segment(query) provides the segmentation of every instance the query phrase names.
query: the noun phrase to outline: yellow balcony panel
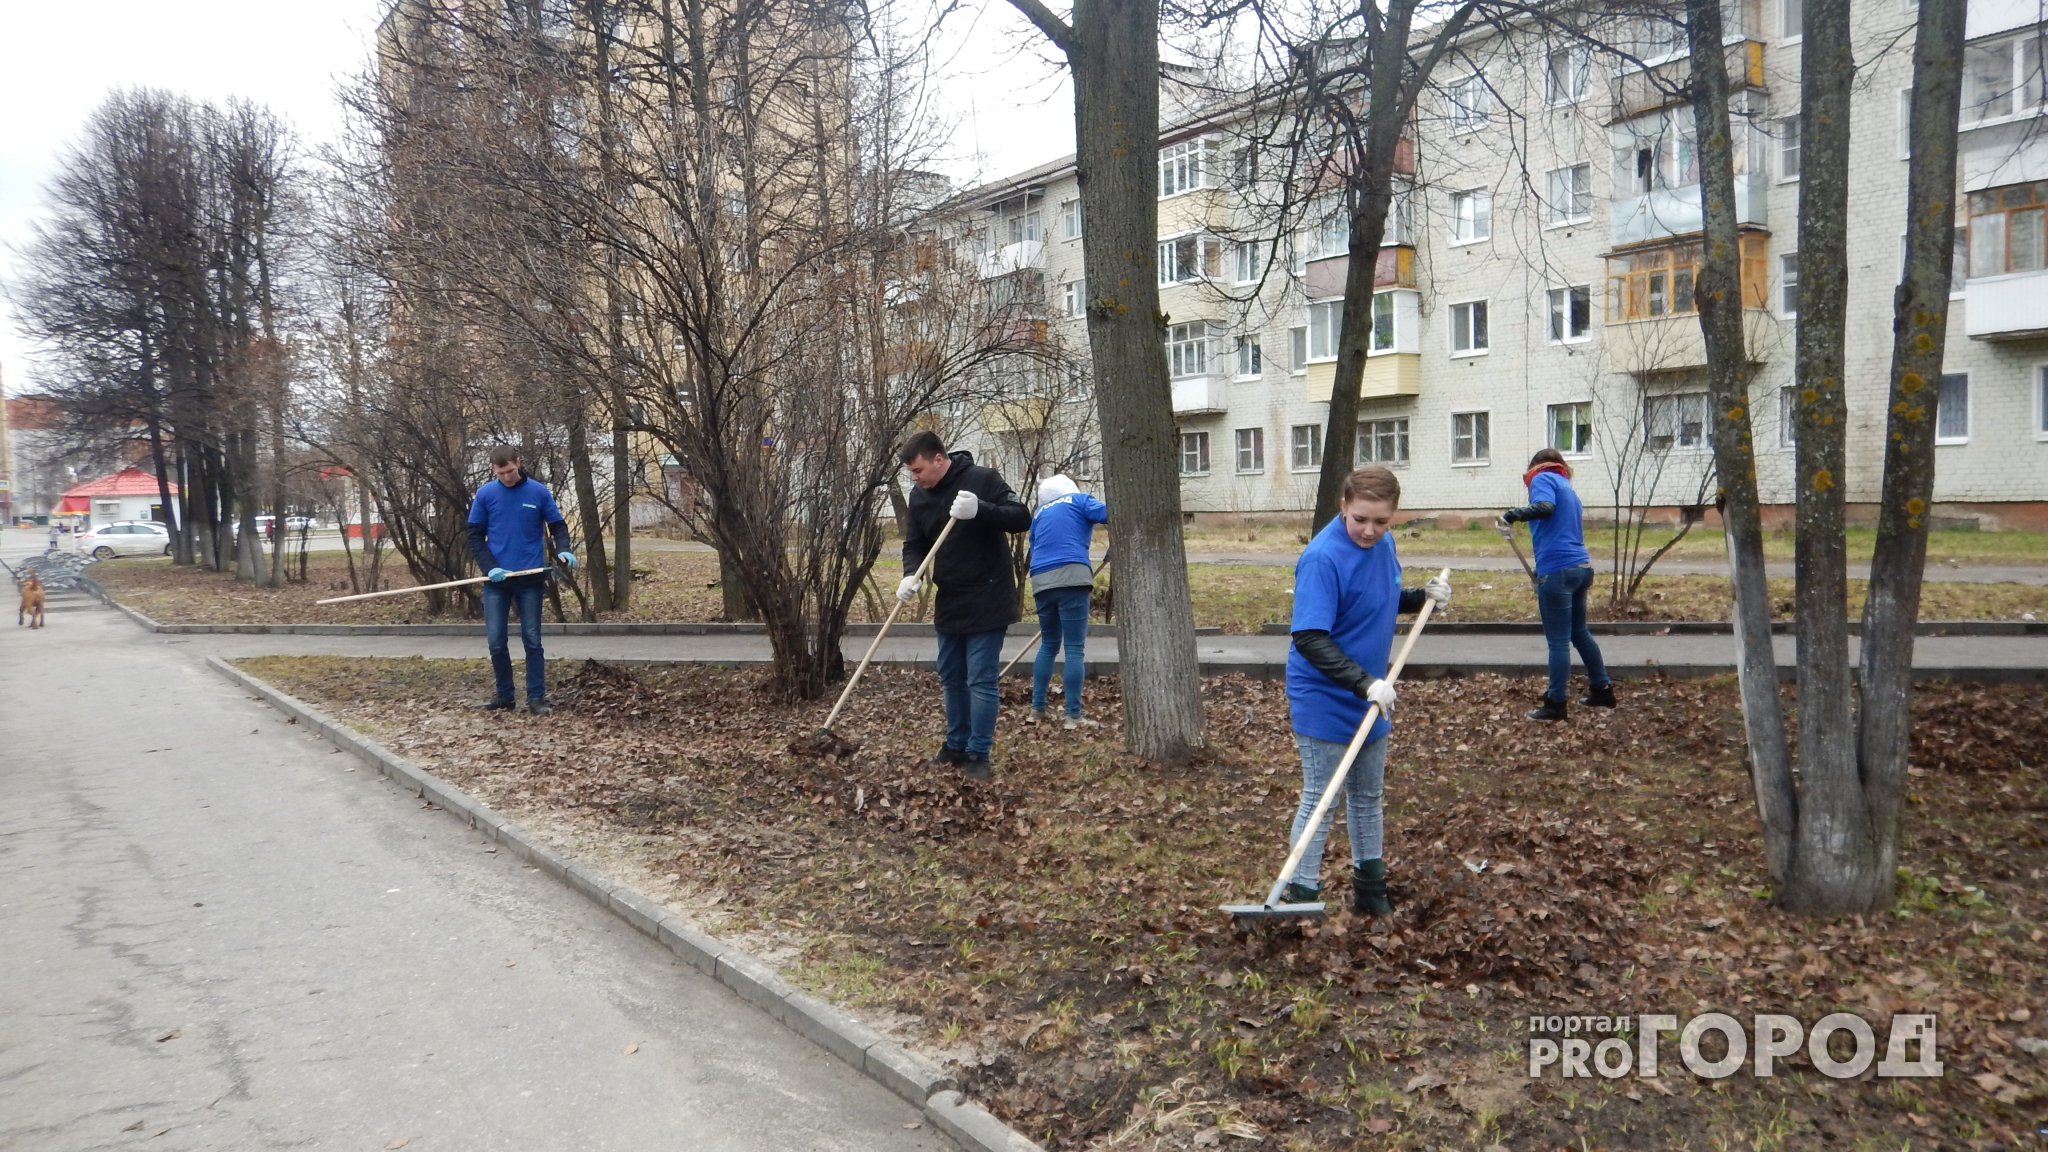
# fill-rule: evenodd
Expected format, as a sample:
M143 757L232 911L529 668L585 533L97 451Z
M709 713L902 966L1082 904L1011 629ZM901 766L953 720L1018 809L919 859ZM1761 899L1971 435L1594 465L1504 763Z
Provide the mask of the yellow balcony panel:
M1216 188L1200 188L1161 200L1158 205L1158 235L1162 237L1173 236L1196 231L1210 231L1226 228L1229 223L1227 203L1224 191Z
M1050 425L1051 400L1043 397L1025 397L988 404L982 409L980 421L984 430L993 433L1037 432Z
M1389 353L1368 358L1359 391L1360 399L1369 399L1420 395L1420 355L1416 353ZM1306 373L1306 398L1311 402L1329 402L1333 392L1336 362L1330 361L1308 365Z

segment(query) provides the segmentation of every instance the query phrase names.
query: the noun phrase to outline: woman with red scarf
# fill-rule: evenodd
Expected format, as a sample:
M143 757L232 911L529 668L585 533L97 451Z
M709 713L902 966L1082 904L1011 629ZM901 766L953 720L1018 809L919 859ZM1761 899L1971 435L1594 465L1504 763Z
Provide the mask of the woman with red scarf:
M1586 621L1586 603L1593 575L1582 533L1582 504L1570 484L1571 471L1557 448L1543 448L1533 456L1524 478L1530 497L1529 504L1503 512L1504 523L1528 521L1532 534L1538 606L1548 649L1549 686L1540 706L1526 714L1533 721L1565 720L1571 649L1576 647L1587 673L1591 690L1579 703L1592 707L1616 707L1611 679Z

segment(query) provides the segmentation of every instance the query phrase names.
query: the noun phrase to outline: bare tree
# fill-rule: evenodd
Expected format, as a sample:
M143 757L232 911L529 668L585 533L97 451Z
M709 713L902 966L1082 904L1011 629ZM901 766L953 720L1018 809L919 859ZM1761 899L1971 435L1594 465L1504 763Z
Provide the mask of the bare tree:
M1864 622L1860 711L1847 650L1844 476L1847 412L1843 383L1851 91L1855 72L1847 0L1813 0L1806 6L1802 65L1801 302L1798 332L1797 480L1798 762L1795 774L1777 688L1762 553L1746 349L1743 345L1728 94L1718 3L1689 0L1693 101L1702 149L1708 251L1695 290L1709 352L1717 451L1735 592L1740 676L1753 779L1777 901L1794 910L1819 914L1874 911L1890 903L1894 885L1910 708L1911 659L1932 488L1934 427L1927 382L1939 375L1953 258L1953 205L1964 13L1962 0L1922 0L1918 11L1911 104L1907 265L1895 302L1892 386L1878 550Z
M1089 234L1083 261L1089 293L1087 320L1103 453L1105 496L1116 515L1117 577L1123 621L1119 671L1125 702L1125 743L1130 752L1154 761L1179 762L1203 744L1199 673L1180 512L1176 425L1173 418L1156 269L1159 96L1159 8L1157 0L1078 0L1064 20L1038 0L1010 0L1065 57L1074 83L1079 183Z

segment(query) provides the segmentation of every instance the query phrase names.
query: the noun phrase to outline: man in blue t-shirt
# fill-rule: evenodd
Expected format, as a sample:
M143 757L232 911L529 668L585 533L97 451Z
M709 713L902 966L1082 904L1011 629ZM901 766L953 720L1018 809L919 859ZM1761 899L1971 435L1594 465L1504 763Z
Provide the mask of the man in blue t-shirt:
M498 446L491 454L493 477L477 491L468 514L468 539L474 560L488 577L482 593L487 641L495 679L495 695L480 706L487 710L512 710L515 704L508 636L508 613L517 602L525 661L525 691L530 714L546 716L544 654L541 641L541 601L548 573L528 571L547 567L545 534L552 533L558 562L572 571L577 565L566 524L548 488L526 475L516 448Z
M1545 697L1527 716L1530 720L1553 721L1566 719L1571 650L1576 647L1589 677L1589 693L1580 700L1584 706L1613 708L1618 703L1598 645L1587 625L1587 598L1593 579L1589 552L1583 541L1582 505L1570 482L1570 469L1559 449L1548 447L1535 453L1524 476L1530 499L1529 504L1503 512L1501 523L1529 522L1532 537L1536 594L1547 647L1549 677Z
M1381 919L1392 913L1382 849L1382 800L1389 716L1397 695L1385 678L1397 613L1420 611L1426 601L1448 606L1452 592L1448 582L1433 576L1421 589L1401 589L1399 561L1390 529L1399 504L1399 484L1392 472L1379 466L1352 471L1344 484L1338 517L1314 537L1296 564L1292 640L1286 680L1293 726L1303 766L1303 788L1290 842L1299 842L1308 820L1373 702L1381 711L1344 784L1353 859L1353 912ZM1324 846L1332 810L1315 830L1282 899L1290 904L1319 901Z

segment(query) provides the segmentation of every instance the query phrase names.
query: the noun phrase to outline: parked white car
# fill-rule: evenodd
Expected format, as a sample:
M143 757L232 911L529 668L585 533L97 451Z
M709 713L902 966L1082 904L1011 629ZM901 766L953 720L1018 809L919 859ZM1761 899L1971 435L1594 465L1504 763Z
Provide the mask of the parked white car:
M151 555L170 555L171 547L167 526L156 521L120 521L99 527L75 537L77 550L101 560L122 556Z

